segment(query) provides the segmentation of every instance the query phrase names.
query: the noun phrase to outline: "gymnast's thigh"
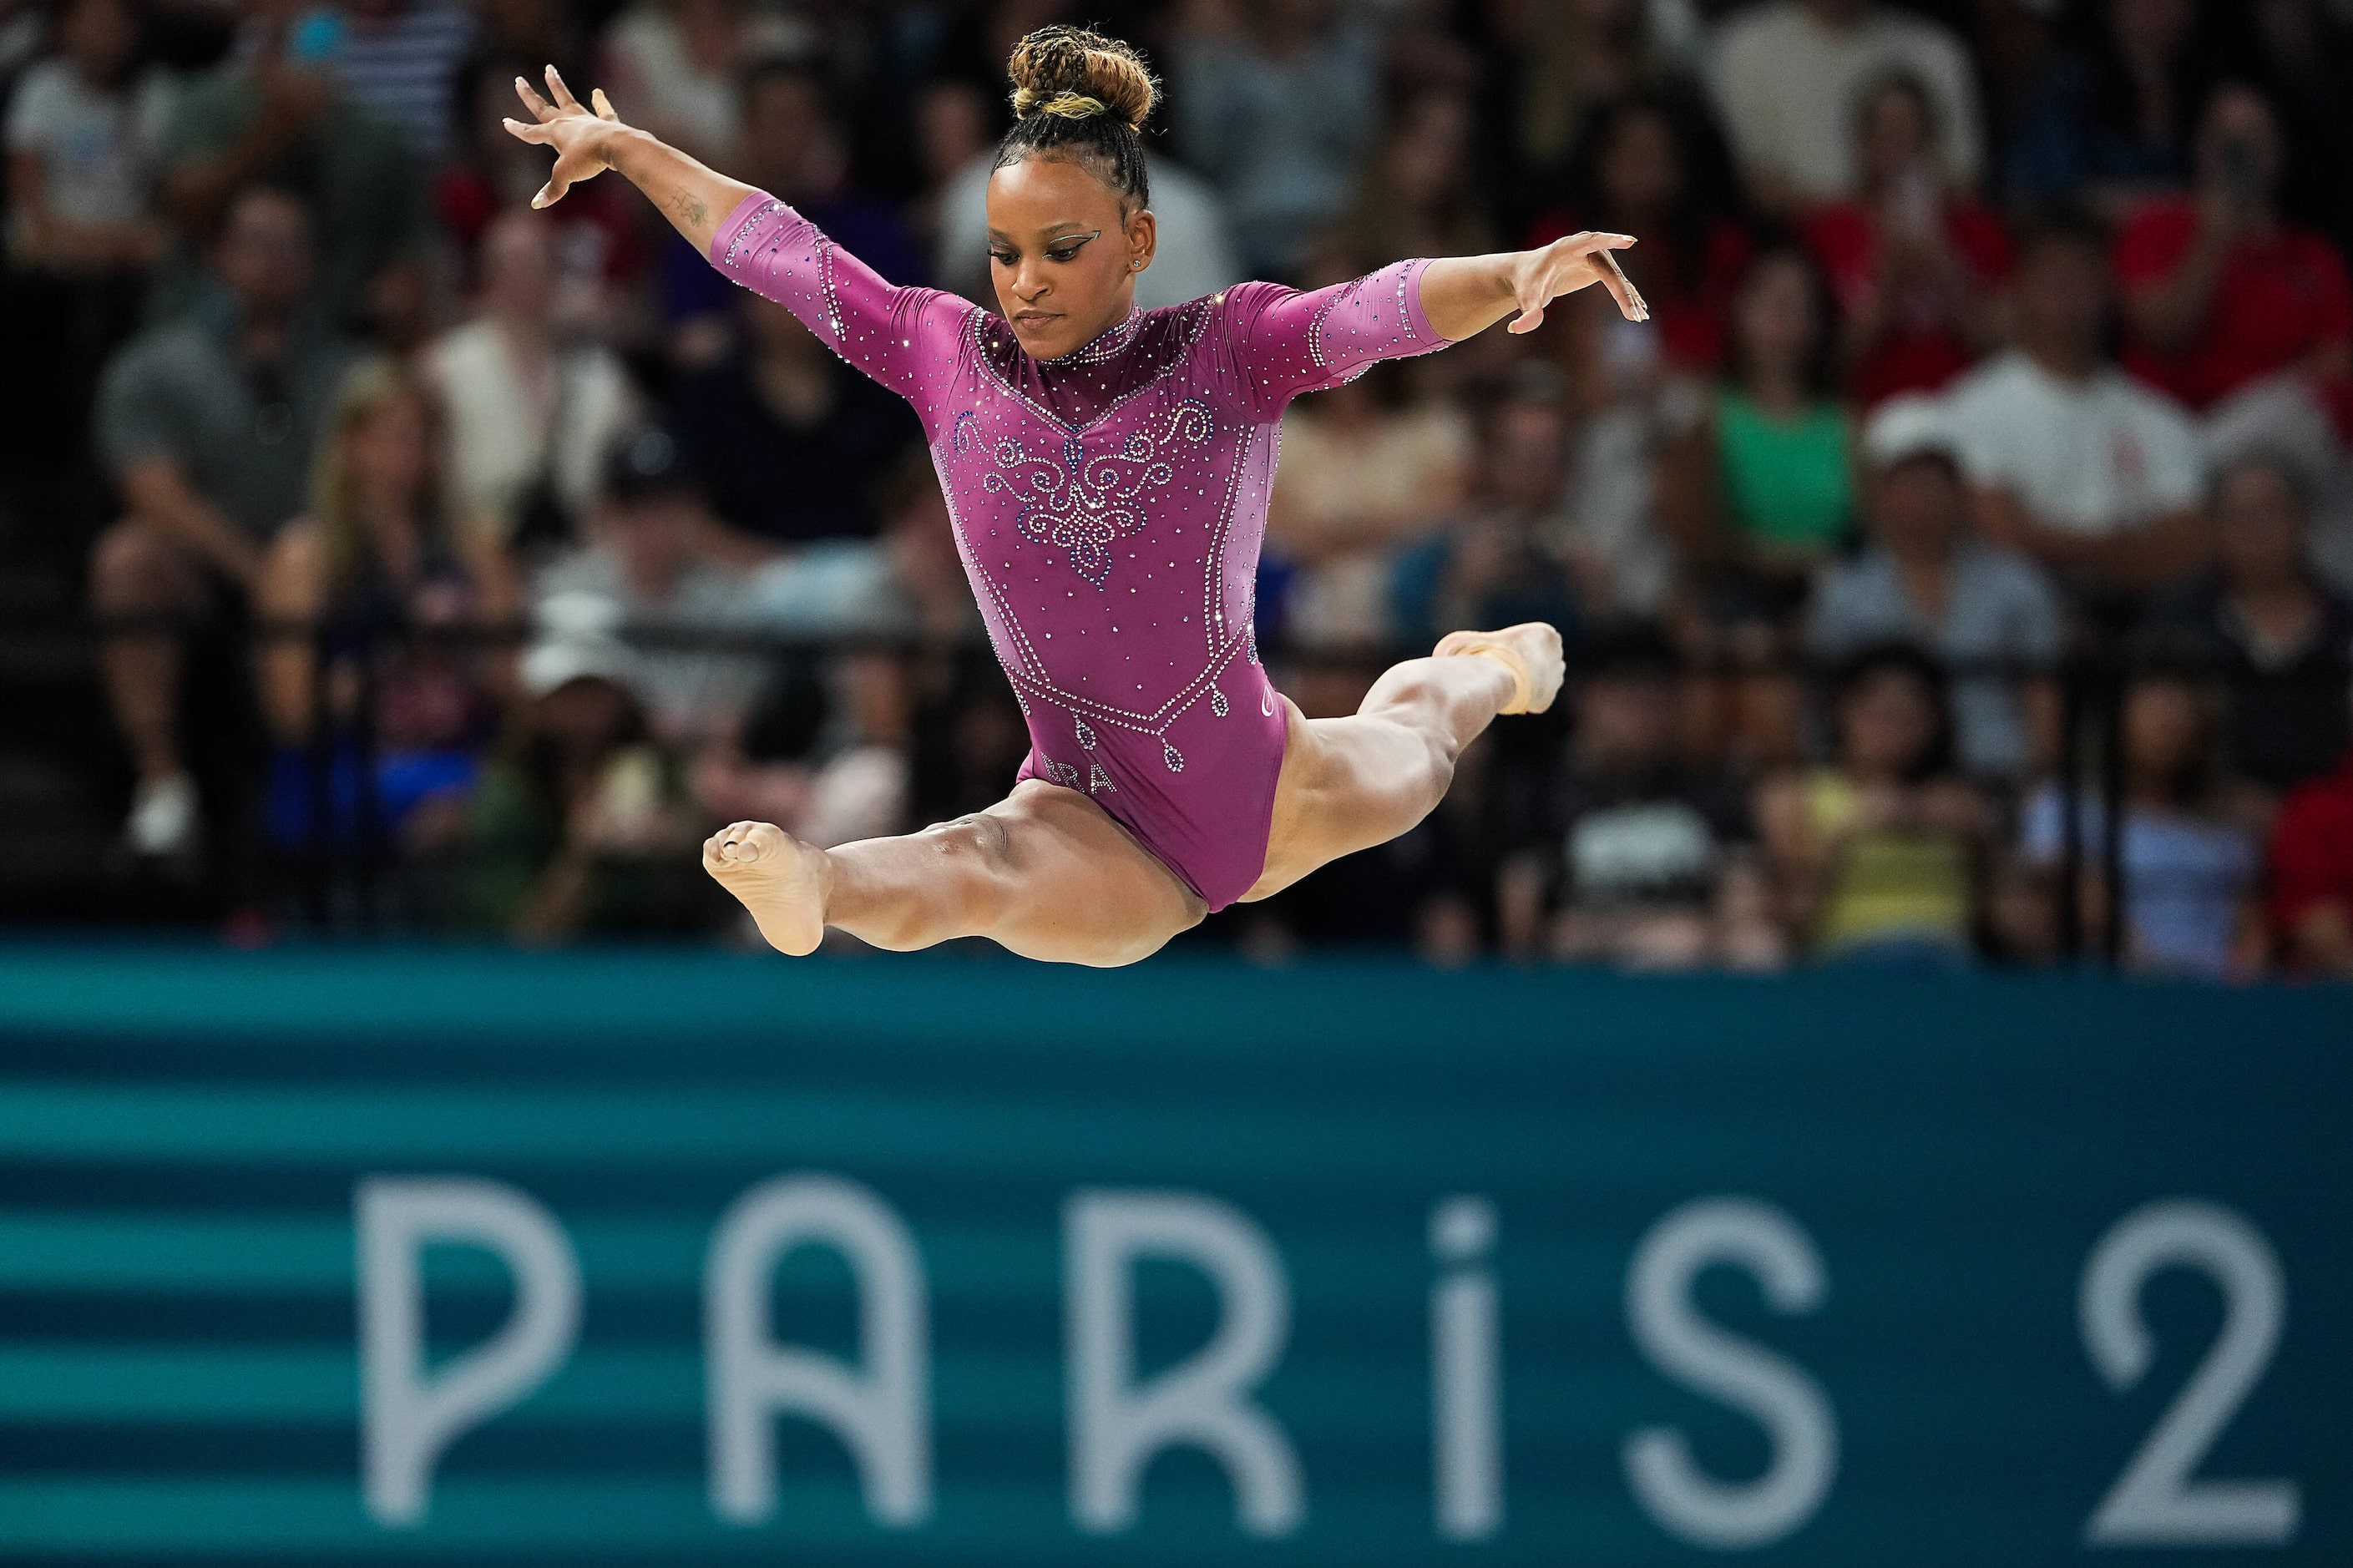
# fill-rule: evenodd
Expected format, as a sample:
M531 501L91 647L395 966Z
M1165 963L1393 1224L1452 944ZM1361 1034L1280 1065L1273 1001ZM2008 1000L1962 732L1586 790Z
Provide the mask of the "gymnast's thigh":
M1280 697L1288 716L1287 742L1271 822L1267 856L1260 877L1240 901L1269 898L1335 859L1382 844L1408 831L1429 814L1443 786L1433 787L1429 743L1409 728L1378 716L1362 714L1309 721L1287 697Z
M1001 895L986 935L1019 955L1039 960L1112 967L1141 960L1207 917L1206 902L1085 794L1031 778L1018 784L1008 799L980 814L1000 829Z

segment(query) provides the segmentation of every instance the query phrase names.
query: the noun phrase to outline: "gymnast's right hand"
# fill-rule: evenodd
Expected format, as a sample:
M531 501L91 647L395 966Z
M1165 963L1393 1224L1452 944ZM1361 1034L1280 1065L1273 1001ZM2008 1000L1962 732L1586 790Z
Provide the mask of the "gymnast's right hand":
M545 79L554 101L543 99L520 75L515 81L518 96L535 119L535 124L507 118L503 122L509 132L522 141L553 147L558 153L549 181L532 200L533 208L543 208L557 202L573 184L589 179L611 166L610 151L616 138L628 131L601 89L592 90L593 111L575 100L554 65L545 68Z

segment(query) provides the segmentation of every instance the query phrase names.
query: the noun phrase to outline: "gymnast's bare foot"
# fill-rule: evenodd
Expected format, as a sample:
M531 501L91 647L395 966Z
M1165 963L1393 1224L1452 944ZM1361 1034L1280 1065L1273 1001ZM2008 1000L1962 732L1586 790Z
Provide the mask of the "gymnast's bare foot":
M795 957L808 954L818 947L824 932L826 864L823 851L796 840L775 825L740 821L713 835L703 846L702 861L706 870L742 902L768 942L780 952Z
M1551 706L1564 680L1565 668L1561 638L1556 628L1546 623L1533 621L1493 631L1456 631L1439 640L1433 657L1479 655L1492 658L1512 671L1517 686L1511 701L1500 710L1507 714L1544 712Z

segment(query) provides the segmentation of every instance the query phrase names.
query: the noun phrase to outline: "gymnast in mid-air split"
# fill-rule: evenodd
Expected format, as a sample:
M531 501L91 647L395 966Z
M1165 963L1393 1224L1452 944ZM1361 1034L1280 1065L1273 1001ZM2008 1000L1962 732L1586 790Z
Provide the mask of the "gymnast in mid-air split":
M1032 748L1008 798L984 811L913 834L818 849L765 823L736 822L707 841L702 861L781 952L808 954L829 926L896 951L978 935L1033 959L1109 966L1141 960L1214 910L1275 893L1332 860L1402 835L1439 805L1462 749L1499 714L1543 711L1564 679L1560 637L1546 624L1449 633L1432 653L1387 669L1352 717L1310 720L1270 685L1253 634L1254 588L1284 407L1296 395L1343 384L1378 360L1429 353L1510 317L1512 331L1534 331L1555 298L1599 282L1632 321L1648 312L1609 254L1629 237L1580 233L1535 251L1398 262L1352 282L1308 292L1253 281L1175 309L1138 310L1133 294L1156 244L1140 130L1155 101L1155 79L1127 46L1084 31L1050 26L1022 39L1010 62L1015 115L987 186L988 246L1001 318L947 292L891 286L782 201L715 173L619 119L600 89L584 108L550 67L544 97L517 79L531 121L507 128L557 154L538 207L608 168L630 179L721 271L790 310L831 348L916 408L952 513L959 552L995 648L1026 716Z

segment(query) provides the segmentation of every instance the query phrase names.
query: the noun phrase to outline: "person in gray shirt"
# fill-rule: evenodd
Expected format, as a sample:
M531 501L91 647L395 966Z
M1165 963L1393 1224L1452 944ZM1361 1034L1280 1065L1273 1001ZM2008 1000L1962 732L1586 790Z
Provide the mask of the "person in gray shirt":
M1938 400L1908 394L1883 403L1866 426L1861 446L1866 465L1865 511L1872 543L1857 557L1826 566L1817 584L1808 637L1815 655L1831 660L1887 641L1908 641L1957 666L2009 666L2009 671L1961 669L1953 686L1957 752L1965 771L1984 781L2016 782L2035 763L2031 708L2052 702L2050 682L2034 672L2055 664L2063 649L2063 620L2058 598L2039 567L2026 556L1985 546L1970 536L1956 434Z
M255 185L230 203L206 287L188 311L134 338L106 368L96 405L96 445L123 501L124 516L100 536L92 553L90 595L95 616L117 628L101 645L101 673L139 779L125 837L136 853L168 857L188 852L198 836L196 797L175 731L182 654L166 624L196 616L248 589L270 537L306 505L315 429L352 356L348 345L313 324L303 310L312 279L309 216L299 200L281 191Z

